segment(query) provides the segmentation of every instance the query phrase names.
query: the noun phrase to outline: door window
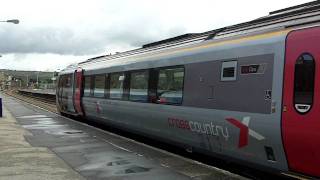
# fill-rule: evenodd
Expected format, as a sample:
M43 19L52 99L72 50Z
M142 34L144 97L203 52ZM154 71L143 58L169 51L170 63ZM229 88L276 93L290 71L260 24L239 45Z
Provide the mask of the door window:
M312 107L313 103L314 90L315 72L315 61L312 55L308 53L303 53L297 60L295 65L294 82L294 105L297 112L304 114L308 112L309 112Z

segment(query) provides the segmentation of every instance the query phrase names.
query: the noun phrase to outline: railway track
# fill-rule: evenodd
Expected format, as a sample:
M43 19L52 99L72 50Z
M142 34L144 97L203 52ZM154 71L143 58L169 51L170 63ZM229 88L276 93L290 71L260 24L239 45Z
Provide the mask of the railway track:
M159 141L125 131L107 126L98 122L86 121L82 119L76 118L72 118L73 119L85 123L103 130L111 132L124 137L129 137L134 140L146 144L181 156L186 158L200 162L206 165L214 168L215 167L237 174L250 179L263 180L267 180L275 178L278 179L301 179L299 178L293 178L281 176L262 171L247 167L245 167L242 165L224 161L224 160L206 156L201 154L195 153L191 153L185 149L178 148L169 144L164 143ZM7 91L6 94L13 97L30 104L37 106L54 113L58 113L56 106L55 101L49 100L45 98L24 94L22 95L15 91Z
M16 91L7 91L4 93L10 96L14 97L22 101L24 101L28 103L33 104L37 106L41 107L49 111L54 113L58 113L57 111L56 104L55 100L51 99L52 98L39 97L29 94L21 94Z

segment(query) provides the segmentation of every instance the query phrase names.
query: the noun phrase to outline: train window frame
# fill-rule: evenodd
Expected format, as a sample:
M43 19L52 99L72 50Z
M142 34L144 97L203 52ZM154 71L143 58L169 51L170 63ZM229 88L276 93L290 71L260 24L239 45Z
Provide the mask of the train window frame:
M105 75L105 91L104 96L106 99L110 99L110 75L111 74L107 73Z
M150 70L148 69L144 69L142 70L131 71L129 72L130 74L130 80L129 84L128 99L129 101L138 102L146 103L149 102L149 91L150 83L149 85L150 81ZM132 96L131 91L132 93L132 86L133 74L135 74L136 73L145 73L147 75L146 84L146 89L145 89L146 91L145 100L142 100L134 99L130 96Z
M220 80L224 82L225 81L235 81L237 80L238 66L238 61L236 60L231 60L229 61L224 61L221 63ZM233 70L233 76L227 75L227 73L231 73L230 72L231 67Z
M91 75L84 75L83 81L84 79L83 88L83 97L92 97L93 95L93 81L92 83L93 79L93 76ZM90 85L89 93L86 93L86 82L87 82L86 78L90 79L90 82L89 87Z
M148 69L149 74L148 89L148 102L151 103L156 103L157 97L157 85L158 77L158 73L157 69L151 68L152 69Z
M130 84L131 79L131 75L129 71L125 71L127 72L124 72L123 89L123 91L122 100L129 101Z
M167 105L174 105L178 106L183 104L184 93L185 77L185 67L183 65L180 65L176 66L171 66L163 67L155 69L157 74L156 78L155 91L155 97L150 97L152 103ZM159 97L159 90L160 72L161 70L165 70L167 69L182 69L183 75L183 77L181 86L181 98L180 102L176 103L171 102L161 101L161 97Z
M112 73L109 73L110 78L110 82L109 80L110 84L109 99L116 100L123 100L124 98L125 90L125 86L124 88L125 84L126 74L125 72L116 72ZM113 96L112 89L113 89L112 86L112 76L117 75L115 74L122 74L123 78L122 83L122 89L120 86L119 90L123 90L118 92L122 92L118 94L120 94L119 97L113 97L112 94ZM121 75L119 77L119 82L120 80Z
M93 80L92 84L93 82L92 89L92 96L96 98L104 98L105 96L106 78L105 74L97 74L93 76ZM103 86L101 88L103 91L99 96L95 93L97 88L96 87L96 81L97 77L103 77Z
M314 57L311 53L306 52L301 54L300 54L296 61L295 60L294 69L293 96L293 105L296 112L302 115L304 115L311 111L312 108L314 103L314 98L316 77L316 61ZM313 73L312 75L313 79L312 83L313 83L311 88L312 88L310 93L312 93L309 98L311 101L311 103L300 102L296 102L299 100L297 100L298 98L301 99L301 97L297 97L297 80L298 78L296 77L302 77L302 75L303 74L297 74L299 73L297 70L297 65L302 65L297 63L299 63L299 61L306 61L305 59L303 60L301 60L302 56L304 58L307 56L308 56L312 58L312 63L313 67L312 70L314 71L306 71L304 72L311 73L309 72ZM301 80L299 81L304 83L307 81ZM299 90L300 92L305 93L307 92L301 92L304 90ZM306 73L303 75L306 76ZM305 86L300 86L303 87L307 87ZM311 60L306 60L309 61ZM301 69L300 72L301 73Z

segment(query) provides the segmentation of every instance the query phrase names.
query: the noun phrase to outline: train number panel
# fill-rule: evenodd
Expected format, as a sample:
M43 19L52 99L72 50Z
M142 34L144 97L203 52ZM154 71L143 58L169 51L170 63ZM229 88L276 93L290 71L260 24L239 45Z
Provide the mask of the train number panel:
M294 31L288 35L286 45L286 57L284 83L283 96L283 115L282 124L284 145L290 170L302 173L313 175L320 176L320 155L319 151L320 147L320 83L318 79L320 75L320 50L319 46L320 42L320 27L312 28Z

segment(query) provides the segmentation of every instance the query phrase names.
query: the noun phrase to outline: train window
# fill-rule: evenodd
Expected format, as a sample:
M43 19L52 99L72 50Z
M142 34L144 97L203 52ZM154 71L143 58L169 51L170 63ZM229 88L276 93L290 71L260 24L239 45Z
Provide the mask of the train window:
M124 73L114 73L110 75L110 98L113 99L122 99L123 93L123 83L125 78Z
M184 68L180 67L181 68L173 68L161 69L160 68L158 77L157 96L157 101L158 103L171 104L182 104L183 90L184 72Z
M94 97L104 97L105 81L105 76L104 74L102 75L97 75L95 76L94 87L93 93Z
M295 65L294 82L294 101L295 109L300 113L304 114L310 111L311 108L313 104L314 87L315 79L315 61L312 55L307 53L303 53L297 60Z
M237 68L237 61L227 61L222 63L221 74L221 81L232 81L236 80Z
M132 72L130 78L130 89L129 100L136 101L148 102L148 71L141 71L139 72Z
M84 96L91 96L91 76L85 76L84 81L85 81L84 84Z

